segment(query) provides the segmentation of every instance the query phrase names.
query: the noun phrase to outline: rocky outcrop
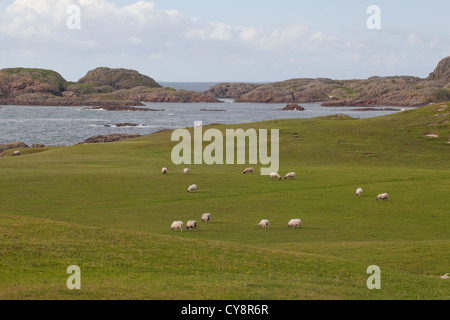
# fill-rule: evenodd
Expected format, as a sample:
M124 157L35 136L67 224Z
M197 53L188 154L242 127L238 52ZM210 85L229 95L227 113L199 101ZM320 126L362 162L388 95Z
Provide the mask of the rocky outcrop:
M323 101L329 99L328 93L332 94L336 90L340 88L339 82L328 79L318 78L320 79L295 79L279 82L266 84L259 86L253 90L236 99L236 102L254 102L277 103L303 103Z
M139 126L138 124L128 123L119 123L114 126L119 127L135 127Z
M62 91L64 91L64 87L65 81L63 77L54 71L41 69L9 68L0 70L0 100L5 100L14 101L15 98L24 95L31 95L48 94L56 96L61 96Z
M137 134L111 134L109 135L100 135L91 137L80 143L78 144L104 143L115 142L139 137L141 136Z
M177 90L169 88L163 88L151 78L141 74L134 70L120 69L98 68L88 72L86 76L75 83L66 81L63 77L54 71L41 69L10 68L0 70L0 105L55 106L97 106L101 107L112 106L118 107L137 106L143 106L143 102L220 102L214 98L203 93L191 91Z
M98 87L109 90L131 89L133 88L142 86L154 88L160 88L161 86L155 80L136 71L122 68L114 69L104 67L100 67L90 71L78 81L78 84L92 86L93 88Z
M46 147L45 144L37 143L33 144L32 144L31 148L44 148Z
M22 142L14 142L16 143L4 144L0 144L0 154L7 150L14 149L24 148L28 148L30 147L26 144Z
M111 95L119 99L129 99L138 102L159 102L182 103L196 103L201 102L216 103L221 101L211 97L205 93L181 90L177 90L170 88L156 88L140 87L136 87L128 90L118 90L112 93Z
M289 104L283 108L282 109L282 110L287 111L304 111L305 109L301 106L295 103L290 103L292 104Z
M135 106L143 106L143 103L124 98L121 100L109 95L89 95L73 97L58 96L48 93L28 93L26 94L19 95L13 98L5 99L0 99L0 104L34 106L114 106L118 107Z
M238 98L247 93L255 89L260 86L259 84L241 83L223 83L214 86L210 88L207 92L211 97L222 98Z
M445 82L448 83L450 82L450 57L447 57L439 62L437 66L433 72L428 76L427 80L440 80Z
M365 80L335 80L323 78L313 79L295 79L279 82L250 86L243 84L219 84L209 89L206 93L214 98L234 98L236 102L281 103L303 103L320 102L324 106L409 106L413 107L450 100L450 56L440 61L434 72L426 79L407 76L385 77L372 77Z
M355 94L351 96L326 102L321 105L325 106L408 106L415 107L450 100L450 90L446 89L440 82L434 81L429 81L412 77L372 77L366 80L350 81L345 86L353 91Z
M133 70L123 69L98 68L90 71L76 83L67 82L62 76L52 70L36 69L12 68L0 70L0 104L19 105L78 106L117 107L143 106L143 102L163 102L186 103L206 102L211 103L220 102L218 98L231 98L238 102L281 103L301 103L320 102L324 106L409 106L413 107L450 100L450 56L439 62L435 70L425 79L413 77L374 77L364 80L335 80L323 78L313 79L295 79L279 82L263 84L239 83L227 83L215 85L204 93L166 88L162 87L152 79Z

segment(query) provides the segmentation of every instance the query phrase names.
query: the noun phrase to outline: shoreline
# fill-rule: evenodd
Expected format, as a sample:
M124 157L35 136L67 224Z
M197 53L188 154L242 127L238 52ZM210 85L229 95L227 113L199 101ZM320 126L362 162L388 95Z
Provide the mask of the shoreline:
M184 128L190 128L193 126L187 126L181 125L175 128L170 126L166 127L162 127L155 131L141 134L137 134L135 130L128 130L121 132L114 131L116 132L94 134L85 138L80 139L80 141L64 144L66 143L51 143L47 144L40 142L27 143L26 139L20 139L26 141L24 143L28 145L43 145L42 148L51 148L72 146L85 143L86 140L91 140L96 137L100 140L108 140L108 136L112 137L116 136L120 136L124 137L128 135L145 136L167 130L172 130ZM213 123L209 123L204 126L213 125L227 125L246 124L256 122L273 121L295 119L309 119L320 118L326 116L332 116L340 113L337 111L336 113L323 115L318 115L314 117L284 117L278 118L244 122L237 123L231 120L228 122L218 122L217 118ZM96 127L108 129L132 129L137 128L140 130L143 128L151 128L152 126L147 125L143 122L138 124L125 121L124 122L110 123L106 123L95 125ZM389 112L396 113L401 109L385 108L382 106L379 108L373 108L368 109L361 106L361 110L356 111ZM210 110L204 109L193 109L202 113L213 114L226 112L226 110L211 109ZM302 112L297 111L273 109L284 113L285 114L300 115ZM27 108L34 107L38 108L55 107L57 106L8 106L13 108L18 107L18 108L22 107ZM0 146L5 145L10 145L23 141L12 141L10 140L0 144ZM363 118L352 116L346 116L355 119L363 119L381 116L376 114L372 116ZM169 112L172 110L160 109L151 112ZM102 141L105 143L115 142L121 140L115 140L113 141ZM79 109L83 111L93 110L89 108L87 109ZM416 109L416 107L411 107L407 109ZM133 124L125 126L126 123ZM273 105L271 104L262 104L265 105ZM225 102L223 104L231 104ZM163 105L167 103L159 103ZM121 110L119 112L126 112Z

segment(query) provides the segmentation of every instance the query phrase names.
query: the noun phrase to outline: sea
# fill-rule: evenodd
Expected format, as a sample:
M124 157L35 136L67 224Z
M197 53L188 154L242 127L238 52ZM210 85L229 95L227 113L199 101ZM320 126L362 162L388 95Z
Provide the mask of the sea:
M343 114L356 118L367 118L400 112L401 107L392 107L397 111L354 111L355 107L323 107L318 103L310 103L300 104L306 111L285 111L281 110L287 104L247 103L237 103L232 99L222 99L220 103L145 103L145 107L160 111L108 111L101 109L95 110L88 107L20 106L0 106L0 144L23 142L30 145L37 143L52 146L74 145L94 136L121 133L146 135L163 130L173 130L179 128L194 127L194 122L202 121L203 125L213 124L233 124L292 118L311 118L336 114ZM203 92L216 83L207 82L185 83L159 82L164 86L168 86L177 89L191 90ZM131 126L116 126L124 123L134 124ZM385 108L381 106L376 109Z

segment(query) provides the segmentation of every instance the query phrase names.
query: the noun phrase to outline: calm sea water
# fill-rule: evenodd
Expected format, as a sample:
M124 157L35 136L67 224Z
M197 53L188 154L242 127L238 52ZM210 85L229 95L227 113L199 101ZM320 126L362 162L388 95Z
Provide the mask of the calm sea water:
M147 108L158 109L162 111L123 111L83 110L83 107L53 107L31 106L0 106L0 144L22 141L29 145L36 143L43 143L47 145L69 145L76 144L96 135L105 135L115 133L122 133L146 135L165 129L174 129L194 126L194 121L203 121L203 125L215 123L232 124L289 118L310 118L341 113L357 118L366 118L393 113L393 111L351 111L352 107L321 107L318 103L302 104L306 111L280 111L287 104L236 103L225 99L223 103L146 103ZM140 126L134 127L115 127L119 123L132 123ZM219 109L225 111L202 111L202 109L215 110Z

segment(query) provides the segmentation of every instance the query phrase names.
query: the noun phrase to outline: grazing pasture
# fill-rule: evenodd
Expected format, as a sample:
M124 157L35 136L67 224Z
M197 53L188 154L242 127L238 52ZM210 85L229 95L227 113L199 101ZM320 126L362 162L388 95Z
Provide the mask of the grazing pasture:
M238 125L209 125L222 131L228 128L280 129L280 177L295 171L295 179L272 180L259 174L261 165L253 163L254 175L244 175L243 171L248 165L189 165L189 175L183 173L184 166L171 165L170 153L176 143L170 141L171 131L164 131L130 140L107 144L79 145L50 149L44 152L0 158L0 299L343 299L450 299L450 280L439 278L450 271L450 144L449 115L434 105L386 116L367 119L340 117L280 120ZM204 212L211 212L211 222L197 224L196 232L170 232L172 221L200 221ZM81 267L81 290L68 290L66 268L71 265ZM381 290L367 289L367 267L377 265L381 270ZM288 228L288 222L296 218L302 219L302 228ZM263 219L270 220L270 228L263 231L256 225ZM375 201L377 194L389 193L389 201ZM186 192L187 187L194 184L200 186L196 192ZM430 139L423 136L430 132L438 134L438 138ZM354 194L360 186L365 191L358 197ZM167 174L160 173L167 166Z

